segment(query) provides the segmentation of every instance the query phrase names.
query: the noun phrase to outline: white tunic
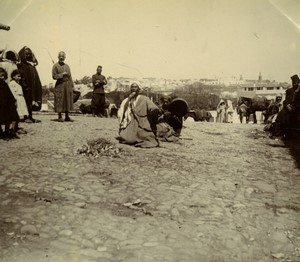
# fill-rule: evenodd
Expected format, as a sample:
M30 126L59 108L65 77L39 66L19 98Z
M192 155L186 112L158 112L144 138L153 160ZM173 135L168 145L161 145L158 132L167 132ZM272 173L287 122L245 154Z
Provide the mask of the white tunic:
M15 81L13 79L9 84L10 89L15 98L17 102L17 111L20 118L24 118L23 117L28 115L28 111L25 99L24 99L22 87Z

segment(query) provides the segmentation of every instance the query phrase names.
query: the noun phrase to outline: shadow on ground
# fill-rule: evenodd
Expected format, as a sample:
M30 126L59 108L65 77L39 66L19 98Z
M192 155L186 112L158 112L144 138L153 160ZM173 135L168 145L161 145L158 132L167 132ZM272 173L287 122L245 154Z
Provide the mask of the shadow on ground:
M298 139L287 141L285 141L285 145L289 148L290 153L293 157L295 161L295 163L298 169L300 169L300 137L296 138Z

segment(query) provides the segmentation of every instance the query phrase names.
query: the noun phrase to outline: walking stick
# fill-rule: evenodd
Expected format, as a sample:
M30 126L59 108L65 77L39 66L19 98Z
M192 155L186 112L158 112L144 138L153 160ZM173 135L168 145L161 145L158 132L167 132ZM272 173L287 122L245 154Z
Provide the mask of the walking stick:
M44 48L47 52L53 64L55 64L55 63L48 49L46 48Z

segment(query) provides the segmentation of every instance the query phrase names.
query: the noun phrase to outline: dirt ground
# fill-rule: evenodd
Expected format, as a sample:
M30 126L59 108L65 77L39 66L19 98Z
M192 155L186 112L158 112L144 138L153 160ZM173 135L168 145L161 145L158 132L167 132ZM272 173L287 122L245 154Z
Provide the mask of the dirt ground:
M130 262L179 261L300 261L300 177L298 148L292 150L279 140L272 140L263 131L263 125L185 122L180 141L176 143L162 142L159 148L143 149L120 144L116 140L118 128L117 119L94 118L83 116L73 116L74 123L61 123L54 121L56 115L40 114L36 116L42 123L21 125L28 133L21 136L20 140L0 141L0 262L39 262L126 261ZM76 153L92 138L105 138L112 146L104 149L115 153L110 155L88 156Z

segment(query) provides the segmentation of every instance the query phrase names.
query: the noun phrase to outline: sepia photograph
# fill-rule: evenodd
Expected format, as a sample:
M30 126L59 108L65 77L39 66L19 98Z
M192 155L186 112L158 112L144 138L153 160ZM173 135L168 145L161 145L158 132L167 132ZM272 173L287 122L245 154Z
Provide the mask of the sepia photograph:
M0 262L236 262L300 261L300 0L36 0L0 0Z

